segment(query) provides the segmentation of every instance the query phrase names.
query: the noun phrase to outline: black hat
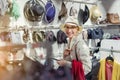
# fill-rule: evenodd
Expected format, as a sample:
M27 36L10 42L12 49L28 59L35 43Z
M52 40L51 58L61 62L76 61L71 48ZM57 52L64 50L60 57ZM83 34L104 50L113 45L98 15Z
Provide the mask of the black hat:
M85 5L85 9L84 10L80 8L79 10L78 17L79 24L82 25L86 22L87 22L88 19L90 14L89 10L87 5Z

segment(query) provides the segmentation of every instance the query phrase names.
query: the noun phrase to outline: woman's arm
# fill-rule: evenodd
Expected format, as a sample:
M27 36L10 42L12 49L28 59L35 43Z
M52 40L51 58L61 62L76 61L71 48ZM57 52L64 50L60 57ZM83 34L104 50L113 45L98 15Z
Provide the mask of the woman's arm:
M83 66L85 73L86 74L90 72L92 67L92 63L90 57L89 49L85 42L83 42L85 41L81 39L78 43L76 47L77 49L77 54L78 58L83 64Z

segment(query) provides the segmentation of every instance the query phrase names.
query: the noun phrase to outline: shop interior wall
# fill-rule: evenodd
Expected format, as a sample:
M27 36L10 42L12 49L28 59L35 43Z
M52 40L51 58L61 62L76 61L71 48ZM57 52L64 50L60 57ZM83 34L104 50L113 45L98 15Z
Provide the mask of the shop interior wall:
M58 14L60 10L61 6L61 4L62 0L52 0L55 5L56 9L56 13L55 18L53 22L49 24L44 24L41 22L37 23L29 22L24 18L23 11L24 6L26 1L29 1L27 0L17 0L18 4L19 2L21 16L20 17L16 22L12 17L11 20L10 26L16 25L20 26L19 25L21 26L26 25L29 27L38 27L39 25L39 28L44 27L48 27L52 25L55 27L60 27L60 25L64 23L64 22L67 17L63 19L60 21L58 21ZM106 15L104 15L108 12L112 12L111 13L113 12L118 13L120 14L119 6L120 7L118 4L120 3L120 1L118 0L102 0L102 2L97 4L101 7L99 7L101 10L103 14L102 13L102 18L106 18ZM58 54L63 52L64 45L65 46L64 44L60 45L57 44L57 42L53 43L42 44L44 45L44 50L45 54L47 54L48 55L49 53L49 57L55 55L60 55ZM103 28L105 32L111 32L111 30L113 34L115 32L116 34L116 31L119 32L118 30L119 26L118 28L110 28L112 29L106 28L107 29ZM69 3L65 4L68 6L66 6L68 9L68 15L69 13L70 6L74 5L71 3ZM79 11L79 9L80 3L74 3L74 4ZM90 25L92 24L89 18L88 21L84 24L86 25ZM54 31L56 37L56 34L59 29L52 29L52 31ZM85 0L89 2L94 2L98 0ZM84 8L84 4L80 4L82 5L81 8ZM46 1L48 0L44 0L44 3L48 2ZM88 5L90 9L91 6L92 5ZM114 29L115 31L112 30ZM79 1L81 0L77 0Z

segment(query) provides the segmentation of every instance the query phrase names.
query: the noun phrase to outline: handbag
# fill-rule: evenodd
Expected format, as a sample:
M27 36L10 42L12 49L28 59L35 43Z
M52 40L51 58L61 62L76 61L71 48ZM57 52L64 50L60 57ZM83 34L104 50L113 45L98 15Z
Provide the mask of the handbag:
M116 14L112 13L107 13L107 20L111 23L115 24L119 24L120 22L119 16L116 12Z
M103 31L101 28L97 28L92 30L90 29L87 30L88 34L88 39L102 39L103 37L104 32Z
M73 59L72 62L72 70L73 76L73 80L85 80L85 77L83 67L82 62L78 60L77 52L76 47L77 43L75 46L75 53L76 59Z

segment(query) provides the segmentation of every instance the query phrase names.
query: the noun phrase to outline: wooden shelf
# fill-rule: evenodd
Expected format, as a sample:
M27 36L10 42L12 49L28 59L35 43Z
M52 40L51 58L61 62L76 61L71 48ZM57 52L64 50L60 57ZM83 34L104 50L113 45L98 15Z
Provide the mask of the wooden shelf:
M28 46L27 45L29 44L13 44L9 43L9 44L1 46L0 47L0 51L13 51L18 50L23 48L27 48ZM33 48L40 47L40 43L33 43L28 45L31 45L28 47Z

